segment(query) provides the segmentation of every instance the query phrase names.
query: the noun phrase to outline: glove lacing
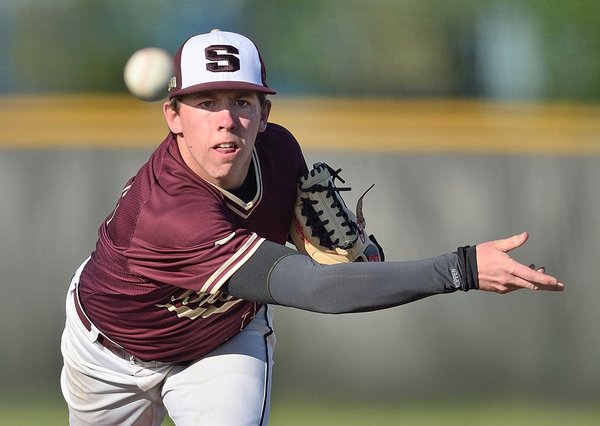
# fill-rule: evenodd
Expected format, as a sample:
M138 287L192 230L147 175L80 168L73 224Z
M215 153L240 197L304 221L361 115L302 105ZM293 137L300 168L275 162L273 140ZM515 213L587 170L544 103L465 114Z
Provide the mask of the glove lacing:
M316 172L320 172L326 167L331 177L328 181L327 187L320 184L314 184L306 188L302 188L303 191L312 193L319 192L326 192L325 197L332 200L331 208L337 210L335 216L344 218L341 224L349 229L345 234L348 236L356 235L357 226L349 217L342 199L338 194L342 191L350 191L351 187L337 187L334 183L336 179L343 183L346 181L339 176L342 168L335 170L325 163L318 163L309 173L314 177ZM319 238L320 244L325 247L332 249L339 247L344 249L352 247L353 242L349 242L344 245L340 245L340 239L332 240L335 230L327 231L324 225L330 223L328 219L319 219L323 214L323 210L317 210L313 207L319 202L306 197L300 197L302 204L301 214L306 218L305 225L311 228L311 236ZM305 174L305 179L309 176Z

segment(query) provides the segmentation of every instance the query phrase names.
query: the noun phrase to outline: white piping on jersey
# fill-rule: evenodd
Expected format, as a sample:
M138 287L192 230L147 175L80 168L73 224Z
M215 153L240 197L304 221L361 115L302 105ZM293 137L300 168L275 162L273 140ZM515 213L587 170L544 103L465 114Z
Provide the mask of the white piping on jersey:
M252 155L252 159L254 166L255 179L257 188L256 189L256 193L253 199L247 203L228 191L213 184L225 197L227 206L236 214L246 220L250 215L253 208L259 204L262 198L263 193L262 176L259 159L258 155L255 148L253 148Z
M260 237L256 233L252 233L242 247L238 250L224 263L209 277L200 290L200 292L207 293L212 293L217 290L253 255L265 239Z
M217 246L222 246L226 244L234 238L236 234L235 231L231 233L231 234L224 238L219 240L215 241L214 245Z
M117 204L110 217L106 222L106 225L107 227L114 218L117 210L120 205L120 200ZM121 193L120 198L119 200L125 196L133 184L130 184L123 188L122 192Z

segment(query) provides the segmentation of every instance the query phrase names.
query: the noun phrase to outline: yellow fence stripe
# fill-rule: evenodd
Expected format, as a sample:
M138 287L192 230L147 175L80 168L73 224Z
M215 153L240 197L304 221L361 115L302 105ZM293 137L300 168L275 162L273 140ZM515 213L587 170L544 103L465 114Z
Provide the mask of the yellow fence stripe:
M283 125L292 131L305 149L353 150L412 152L510 153L527 154L544 153L555 154L600 155L600 105L499 103L456 100L411 100L375 99L295 98L274 96L271 120ZM0 148L22 149L75 148L153 148L163 139L167 131L162 115L160 102L146 103L125 95L82 94L78 95L56 95L0 97Z

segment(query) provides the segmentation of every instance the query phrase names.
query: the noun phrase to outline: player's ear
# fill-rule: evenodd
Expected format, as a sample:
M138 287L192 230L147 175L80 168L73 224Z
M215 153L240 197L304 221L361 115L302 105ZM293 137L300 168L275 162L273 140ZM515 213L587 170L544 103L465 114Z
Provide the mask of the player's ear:
M178 110L178 106L176 102L171 101L163 103L163 112L167 124L169 129L175 134L179 134L183 132L182 131L180 120L180 116Z
M262 132L266 130L267 124L271 109L271 102L267 99L262 107L261 114L261 119L259 128L259 132Z

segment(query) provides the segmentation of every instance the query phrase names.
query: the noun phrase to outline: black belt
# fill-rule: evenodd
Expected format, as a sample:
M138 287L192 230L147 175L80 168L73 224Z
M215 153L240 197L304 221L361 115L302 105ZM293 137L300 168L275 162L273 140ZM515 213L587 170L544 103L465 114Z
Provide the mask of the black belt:
M92 324L84 312L80 302L79 293L79 289L75 287L74 296L74 302L77 314L80 320L84 326L88 331L92 331ZM122 357L126 354L126 350L122 347L113 342L100 333L99 333L97 337L96 341L112 352Z
M159 361L144 361L131 354L125 349L112 341L99 332L96 341L116 355L124 359L138 363L146 363L165 364ZM92 324L84 312L80 300L78 287L74 292L74 302L77 314L81 322L88 331L92 331ZM194 361L185 361L181 362L174 362L170 364L186 366L192 363Z

